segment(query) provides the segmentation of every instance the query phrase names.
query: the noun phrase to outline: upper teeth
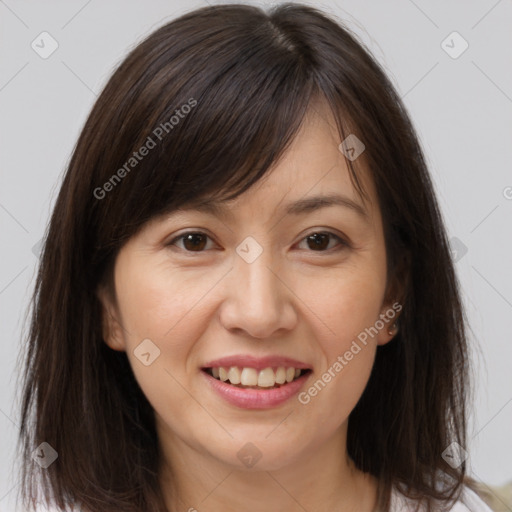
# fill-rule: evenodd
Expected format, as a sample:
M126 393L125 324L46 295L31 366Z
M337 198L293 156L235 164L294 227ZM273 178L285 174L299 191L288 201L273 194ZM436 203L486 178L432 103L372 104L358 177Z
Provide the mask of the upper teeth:
M253 368L247 367L241 368L234 366L230 367L222 367L212 368L212 373L214 377L223 381L228 381L232 384L240 384L250 386L271 387L277 384L283 384L286 382L290 382L300 375L301 370L291 367L278 367L275 372L273 368L268 367L259 371Z

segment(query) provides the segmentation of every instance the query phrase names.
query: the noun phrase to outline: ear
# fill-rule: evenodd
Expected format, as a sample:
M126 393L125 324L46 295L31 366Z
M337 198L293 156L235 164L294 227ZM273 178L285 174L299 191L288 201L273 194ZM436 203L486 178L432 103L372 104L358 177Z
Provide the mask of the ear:
M410 261L408 252L404 251L401 255L399 260L396 264L392 275L387 287L385 296L379 318L384 324L377 336L377 345L384 345L391 341L396 336L400 329L400 323L399 318L402 313L403 305L409 285L409 273L410 269L409 262Z
M121 324L119 312L113 296L113 292L103 285L98 288L96 293L101 305L101 314L102 332L103 340L111 349L119 351L125 351L126 346L126 342L124 334L124 330Z

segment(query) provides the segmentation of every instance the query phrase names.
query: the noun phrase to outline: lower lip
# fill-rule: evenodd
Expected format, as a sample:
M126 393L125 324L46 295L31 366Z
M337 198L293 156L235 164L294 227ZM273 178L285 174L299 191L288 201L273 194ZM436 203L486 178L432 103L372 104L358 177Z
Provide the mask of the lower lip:
M249 409L262 409L276 407L282 404L297 394L311 373L312 372L308 372L292 382L282 385L278 388L262 389L261 390L240 388L224 382L215 378L204 371L201 370L209 385L224 399L231 404L240 408Z

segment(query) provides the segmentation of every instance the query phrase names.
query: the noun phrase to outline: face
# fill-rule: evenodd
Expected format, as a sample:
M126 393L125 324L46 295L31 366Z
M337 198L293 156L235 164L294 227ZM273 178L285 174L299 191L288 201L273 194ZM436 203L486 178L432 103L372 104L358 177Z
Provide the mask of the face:
M154 409L159 439L166 453L174 454L181 445L235 468L249 468L246 456L262 456L257 469L274 470L304 459L334 436L345 437L349 415L366 387L378 345L386 343L393 337L387 332L398 315L392 301L386 302L386 256L382 222L374 186L362 168L359 172L370 200L363 204L353 187L331 113L319 107L309 113L293 144L265 178L233 201L218 206L217 210L181 210L151 221L119 251L114 270L115 301L101 294L105 308L104 339L112 349L125 351L139 385ZM333 204L309 202L313 197L339 195L346 199Z

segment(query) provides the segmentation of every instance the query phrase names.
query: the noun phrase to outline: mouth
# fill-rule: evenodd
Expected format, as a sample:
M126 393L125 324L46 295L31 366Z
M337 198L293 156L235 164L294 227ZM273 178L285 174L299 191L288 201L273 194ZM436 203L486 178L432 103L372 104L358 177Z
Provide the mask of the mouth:
M220 366L216 367L207 367L200 369L205 373L217 380L238 388L245 389L266 390L277 389L291 383L305 375L311 373L311 369L296 368L291 366L267 367L262 369L258 369L250 367L226 366Z

